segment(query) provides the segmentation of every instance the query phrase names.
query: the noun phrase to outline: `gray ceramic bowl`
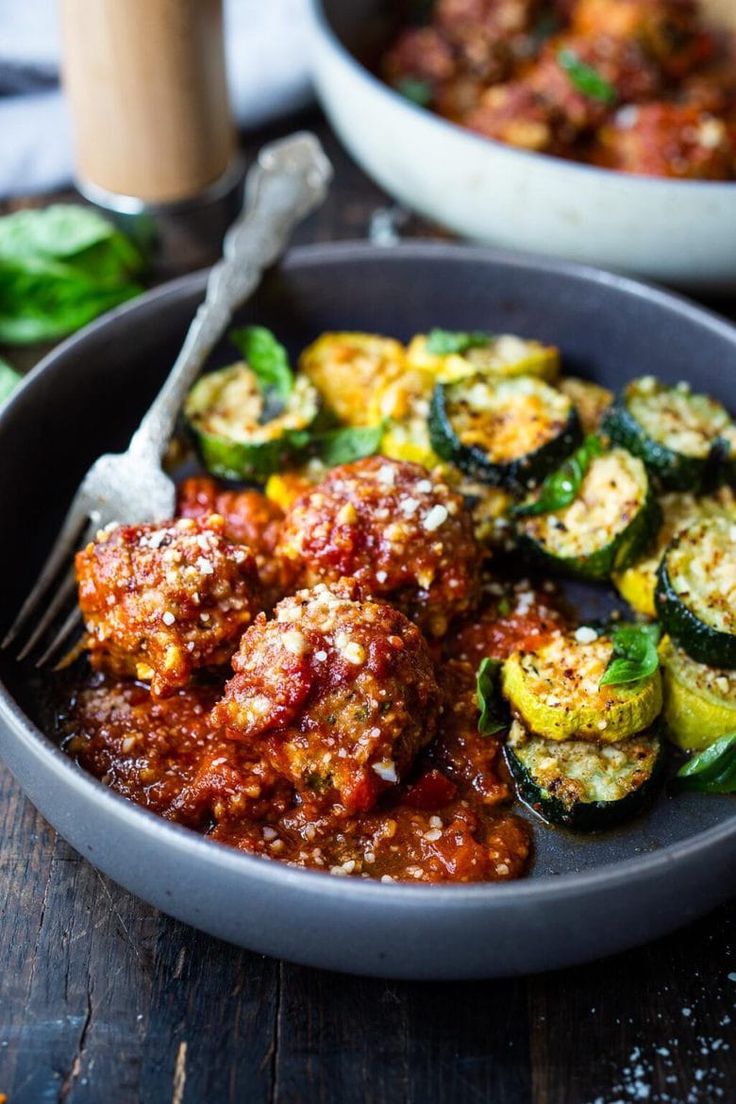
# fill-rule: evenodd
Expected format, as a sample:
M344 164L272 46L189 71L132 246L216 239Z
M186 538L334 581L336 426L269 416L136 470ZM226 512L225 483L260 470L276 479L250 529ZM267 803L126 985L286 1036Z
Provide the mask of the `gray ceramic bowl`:
M531 878L514 884L449 887L385 885L297 870L212 843L128 803L79 770L43 733L44 684L4 656L0 664L0 752L35 805L69 842L116 881L173 916L237 944L304 963L359 973L414 978L462 978L513 974L577 963L649 940L705 912L732 892L736 870L736 799L695 796L660 799L647 816L616 832L585 840L537 825L537 858ZM610 386L637 372L655 372L672 381L685 377L736 407L736 330L717 318L665 293L591 270L445 245L416 244L383 251L359 244L295 250L241 316L274 327L294 352L324 328L361 328L406 337L429 326L516 331L561 345L569 371L591 374ZM1 627L10 621L19 597L26 591L82 473L98 452L122 446L162 380L204 289L205 276L198 274L164 287L87 328L48 357L0 415Z

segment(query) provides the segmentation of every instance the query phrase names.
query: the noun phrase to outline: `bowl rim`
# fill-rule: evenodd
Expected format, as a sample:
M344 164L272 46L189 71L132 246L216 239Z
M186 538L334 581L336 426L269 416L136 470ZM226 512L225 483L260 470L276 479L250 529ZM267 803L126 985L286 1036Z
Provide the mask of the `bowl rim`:
M726 195L736 194L736 180L722 181L658 177L637 173L626 173L612 169L569 160L546 153L518 148L489 137L484 137L413 103L381 80L356 58L339 39L326 12L323 0L309 0L313 25L323 42L342 63L347 65L364 85L398 110L408 112L407 119L422 120L426 125L434 128L438 136L451 134L460 136L480 150L490 146L500 155L519 160L522 166L541 162L547 171L563 175L568 174L587 175L589 179L623 182L623 187L629 182L632 187L645 186L651 190L691 192L697 189L707 191L710 196L719 193Z
M524 878L508 882L467 883L463 885L383 883L371 879L341 878L240 851L170 821L126 799L83 770L27 716L0 679L0 722L36 761L42 761L68 791L97 806L113 823L117 822L146 836L153 835L162 846L185 852L195 860L210 863L224 871L276 889L280 887L345 902L356 896L367 903L384 900L419 910L446 911L478 906L503 908L590 894L617 886L630 886L635 878L662 875L680 862L706 856L714 846L732 844L736 849L736 810L720 824L658 849L577 872ZM732 341L736 350L736 327L715 313L656 286L572 262L526 256L486 247L416 240L380 249L368 243L349 241L302 246L292 249L281 264L287 270L398 257L433 262L471 259L496 266L535 270L615 288L687 317ZM41 376L75 353L93 336L133 316L155 314L162 302L204 292L208 270L201 270L166 283L114 309L62 342L42 359L0 411L0 438L20 401Z

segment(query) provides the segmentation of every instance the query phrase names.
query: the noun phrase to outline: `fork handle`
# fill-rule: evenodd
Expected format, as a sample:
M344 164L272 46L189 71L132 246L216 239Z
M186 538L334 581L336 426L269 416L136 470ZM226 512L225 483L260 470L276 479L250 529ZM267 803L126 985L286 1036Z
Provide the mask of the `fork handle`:
M315 135L305 131L265 146L246 178L246 198L243 211L224 238L222 259L211 269L204 298L191 324L180 352L163 386L132 437L129 451L160 459L166 448L188 390L201 371L211 351L222 337L235 311L258 286L265 270L283 253L296 225L323 202L332 176L332 167Z

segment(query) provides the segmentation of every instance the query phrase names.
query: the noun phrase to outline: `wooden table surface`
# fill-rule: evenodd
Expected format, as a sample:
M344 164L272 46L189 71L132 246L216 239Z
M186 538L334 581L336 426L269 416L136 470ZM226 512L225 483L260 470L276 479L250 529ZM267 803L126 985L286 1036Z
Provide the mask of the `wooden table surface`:
M219 1104L223 1102L302 1104L482 1102L486 1104L715 1104L736 1102L736 901L687 929L650 946L589 966L522 979L452 984L406 983L345 977L274 961L219 942L166 917L115 885L69 848L32 808L6 770L0 771L0 1104L73 1104ZM315 123L337 168L336 183L328 203L298 234L299 241L365 237L374 211L390 203L347 159L317 119ZM283 127L249 138L248 151L289 128ZM409 219L401 233L434 233L431 228Z

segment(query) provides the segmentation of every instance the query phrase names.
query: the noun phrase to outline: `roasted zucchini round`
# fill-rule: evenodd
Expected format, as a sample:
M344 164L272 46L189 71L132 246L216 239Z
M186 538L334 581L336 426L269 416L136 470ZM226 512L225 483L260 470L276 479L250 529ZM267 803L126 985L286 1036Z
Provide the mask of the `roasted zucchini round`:
M650 731L632 736L614 745L602 745L583 740L553 741L530 735L518 721L513 721L506 746L506 757L520 796L527 804L551 823L579 831L594 831L608 829L639 814L653 795L662 778L665 755L662 741L656 732Z
M698 663L674 645L669 637L664 637L659 648L663 682L663 717L670 737L682 750L699 751L724 735L736 730L736 676L733 671L715 668Z
M654 539L661 521L661 513L643 462L623 449L617 448L592 459L576 497L570 505L558 511L519 519L516 531L520 550L554 571L585 579L603 580L637 560Z
M586 629L575 633L557 635L534 651L513 653L505 662L502 673L502 690L516 716L530 733L552 740L582 739L600 743L615 743L649 727L660 713L662 701L660 670L635 682L618 685L599 685L613 653L612 641L603 635L590 640Z
M442 382L450 382L477 373L499 379L521 376L532 376L552 383L559 377L560 357L558 348L510 334L494 335L463 334L436 330L428 334L419 334L412 339L407 348L407 361L411 367L431 372L436 379Z
M255 375L244 361L202 376L189 392L184 408L185 416L194 435L203 461L209 472L216 476L229 479L249 479L264 481L281 467L293 452L294 434L308 430L316 420L319 410L319 402L316 390L304 376L296 377L290 393L283 401L263 391Z
M299 372L307 377L317 389L327 407L346 425L372 425L381 421L382 415L379 409L379 398L385 387L402 377L406 368L404 345L394 339L361 332L326 332L303 351L299 359Z
M729 487L721 487L715 494L697 498L691 494L674 492L661 497L659 501L663 519L652 547L643 557L624 570L617 571L613 576L613 582L621 595L635 611L649 617L656 617L655 592L659 565L666 549L673 538L688 527L707 517L719 517L732 518L736 523L736 498Z
M692 392L688 384L665 385L648 375L629 382L622 394L603 416L602 429L615 442L641 458L663 490L698 491L705 482L711 462L718 452L717 440L731 423L730 415L721 404L708 396Z
M723 518L711 518L689 528L674 539L666 551L659 568L655 604L661 624L678 646L699 663L730 669L736 668L736 523Z
M614 400L613 392L602 386L591 381L575 377L563 377L558 384L560 391L571 399L576 408L585 434L594 434L598 432L604 414Z
M451 384L438 383L433 392L429 421L431 443L437 454L477 480L521 493L537 484L561 463L582 440L579 418L571 400L541 380L526 376L499 381L478 374Z

